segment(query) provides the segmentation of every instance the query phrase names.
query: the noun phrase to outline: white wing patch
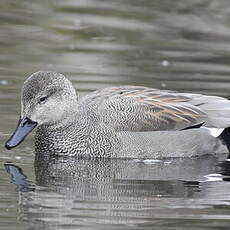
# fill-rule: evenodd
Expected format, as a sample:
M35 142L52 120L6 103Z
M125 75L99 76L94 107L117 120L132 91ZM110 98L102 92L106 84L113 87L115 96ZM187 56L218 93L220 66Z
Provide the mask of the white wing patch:
M224 130L224 128L214 128L200 127L207 130L208 130L213 137L217 137L221 135L221 134Z

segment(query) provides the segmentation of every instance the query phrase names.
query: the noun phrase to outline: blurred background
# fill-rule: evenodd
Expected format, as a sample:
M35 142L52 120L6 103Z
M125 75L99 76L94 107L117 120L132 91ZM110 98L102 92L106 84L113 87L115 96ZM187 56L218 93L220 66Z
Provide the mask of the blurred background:
M54 70L65 74L73 83L78 92L82 95L93 90L114 85L140 85L159 88L230 97L229 91L230 87L230 0L224 0L134 0L39 0L35 1L27 0L0 0L0 109L1 163L8 161L15 161L24 166L24 170L30 179L34 181L33 160L33 142L31 137L22 145L10 152L4 149L4 142L9 136L15 127L20 110L20 92L23 82L30 74L39 70ZM3 180L0 194L5 198L6 194L10 194L7 207L12 204L12 213L5 216L17 222L17 195L1 165L0 172ZM0 200L0 207L5 207L2 200Z

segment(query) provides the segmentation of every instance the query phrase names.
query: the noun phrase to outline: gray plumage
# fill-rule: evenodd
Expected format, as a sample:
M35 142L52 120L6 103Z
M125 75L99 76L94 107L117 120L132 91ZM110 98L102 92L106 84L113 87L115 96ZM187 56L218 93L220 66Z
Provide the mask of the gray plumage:
M200 128L180 131L182 129L203 123L207 127L224 128L230 126L230 101L222 97L208 96L197 94L189 94L143 87L129 86L115 87L98 90L80 98L79 99L70 81L61 74L53 72L40 71L33 74L25 81L22 91L22 104L21 117L26 117L38 123L35 139L35 148L37 153L48 152L53 154L75 156L134 158L148 158L181 157L200 155L210 153L228 152L226 148L219 139L213 137L208 130Z

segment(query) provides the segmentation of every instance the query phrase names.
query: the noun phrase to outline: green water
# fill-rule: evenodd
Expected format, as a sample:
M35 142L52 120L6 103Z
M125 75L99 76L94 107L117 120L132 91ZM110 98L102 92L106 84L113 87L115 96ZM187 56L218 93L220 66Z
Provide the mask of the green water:
M169 89L229 97L230 79L229 75L230 71L230 2L226 0L161 0L114 0L67 0L31 1L1 0L0 5L0 147L0 229L163 229L229 229L230 220L230 186L229 179L230 171L226 156L206 156L199 159L168 159L163 161L145 162L112 160L114 161L91 161L71 159L42 159L34 163L33 144L33 136L29 137L22 145L10 151L4 149L4 143L15 127L20 111L20 90L24 80L33 72L40 70L53 70L64 73L74 84L80 95L99 88L115 85L141 85L164 89Z

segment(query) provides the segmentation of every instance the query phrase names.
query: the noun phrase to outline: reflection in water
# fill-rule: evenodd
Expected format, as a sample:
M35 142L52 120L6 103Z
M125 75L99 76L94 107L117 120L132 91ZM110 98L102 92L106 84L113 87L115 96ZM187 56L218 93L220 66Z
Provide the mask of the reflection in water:
M27 192L34 191L33 186L29 184L29 182L27 180L27 176L23 174L22 169L15 165L10 163L5 163L4 166L5 166L5 170L11 175L11 182L15 184L17 187L17 189L16 190L20 192Z
M111 85L141 85L174 90L178 90L229 97L230 80L229 53L230 30L229 23L230 0L195 0L191 1L177 0L154 1L144 0L77 0L41 0L37 1L25 0L1 0L0 45L0 115L1 154L0 165L7 161L17 161L29 179L34 181L33 159L31 155L32 143L30 136L25 144L10 152L5 151L3 145L18 118L20 103L20 89L23 81L29 74L38 70L53 70L64 73L69 77L80 94ZM35 161L36 179L31 185L19 169L12 164L5 167L0 167L0 229L26 229L28 224L30 229L52 228L67 229L89 224L100 223L139 223L136 228L163 229L180 229L229 228L230 185L227 181L229 177L229 164L225 162L217 166L218 160L213 157L205 157L198 159L182 159L167 160L150 164L132 161L94 161L67 159L46 158ZM10 182L5 169L11 174L13 182L21 192L17 193ZM120 229L135 228L127 225ZM104 230L113 228L103 225Z
M58 226L69 225L67 226L102 224L137 224L150 222L158 218L175 219L182 215L193 218L197 218L204 210L195 212L191 215L191 206L194 202L187 202L196 198L205 199L207 194L202 193L202 185L205 181L205 176L216 171L217 159L213 156L204 156L199 158L187 159L169 159L146 164L132 160L126 160L106 159L102 160L96 159L93 160L44 156L37 155L35 161L36 188L33 192L25 193L21 193L20 200L20 215L23 220L29 223L29 226L38 225L48 229L50 225ZM7 165L6 170L11 174L12 180L21 191L31 191L31 186L22 179L18 180L17 178L24 177L22 172L18 167L11 165ZM24 190L26 186L29 190Z

